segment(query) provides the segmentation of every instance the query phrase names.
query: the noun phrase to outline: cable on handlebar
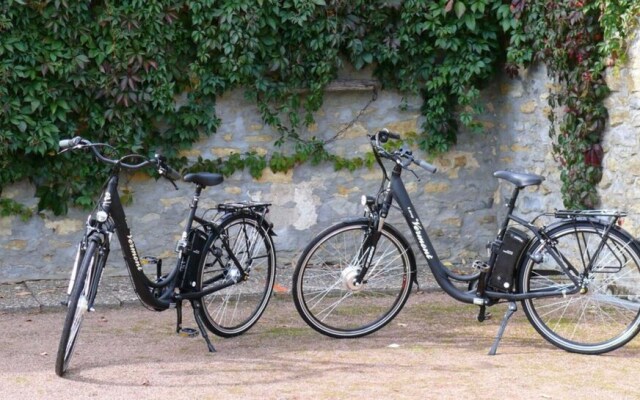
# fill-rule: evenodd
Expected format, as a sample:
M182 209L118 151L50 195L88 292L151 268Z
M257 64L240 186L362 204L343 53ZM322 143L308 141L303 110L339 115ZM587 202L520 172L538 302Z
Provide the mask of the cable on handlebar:
M381 143L386 143L390 139L399 139L401 138L399 134L391 132L386 128L379 131L374 135L369 137L377 160L381 167L386 178L386 171L383 164L380 161L380 157L386 158L402 166L402 168L408 169L409 165L413 163L419 166L426 171L433 173L437 172L437 167L423 160L417 159L413 156L412 151L401 148L391 153L387 151L382 147Z
M152 159L140 154L129 154L117 159L110 158L102 154L98 149L100 147L113 147L105 143L93 143L78 136L71 139L64 139L59 141L59 147L64 151L75 148L86 148L91 149L97 159L107 164L113 165L119 168L123 168L132 170L136 170L149 165L155 165L161 175L173 181L181 179L181 174L166 164L166 158L156 154ZM144 161L135 164L125 162L126 159L137 158Z

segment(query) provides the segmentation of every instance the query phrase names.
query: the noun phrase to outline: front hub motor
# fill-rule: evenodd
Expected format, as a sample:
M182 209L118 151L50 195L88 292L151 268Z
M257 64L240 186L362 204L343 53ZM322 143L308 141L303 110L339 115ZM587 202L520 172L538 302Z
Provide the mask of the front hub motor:
M354 266L350 266L342 270L341 277L345 290L358 291L362 289L364 285L361 283L357 283L357 278L360 272L360 268Z

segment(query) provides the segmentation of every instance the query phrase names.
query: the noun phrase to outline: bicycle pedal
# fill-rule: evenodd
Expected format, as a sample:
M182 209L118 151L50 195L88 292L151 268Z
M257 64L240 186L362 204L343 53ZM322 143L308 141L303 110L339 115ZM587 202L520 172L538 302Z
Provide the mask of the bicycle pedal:
M153 264L159 264L157 263L161 260L160 259L155 257L149 256L144 256L140 258L140 261L142 265Z
M190 328L181 328L178 334L183 337L188 337L193 338L198 336L200 334L199 333L196 329Z
M486 262L478 260L475 260L472 265L473 268L481 272L487 272L490 268L490 267Z

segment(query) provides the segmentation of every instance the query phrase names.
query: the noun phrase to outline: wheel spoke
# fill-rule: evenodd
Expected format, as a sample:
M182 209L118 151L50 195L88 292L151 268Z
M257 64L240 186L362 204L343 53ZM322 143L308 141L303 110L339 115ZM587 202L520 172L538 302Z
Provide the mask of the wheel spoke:
M235 336L246 332L259 318L268 304L275 280L275 259L271 239L262 228L257 218L239 215L222 222L219 228L220 233L210 245L202 265L197 286L202 288L216 276L224 277L219 282L236 282L229 286L206 296L202 300L202 316L206 326L216 334L225 337ZM246 279L243 279L238 265L245 271ZM230 249L235 259L229 254L227 249ZM216 268L208 268L214 264Z
M638 332L640 324L640 256L629 237L617 230L611 230L603 244L605 225L595 222L570 222L555 228L550 235L558 251L566 262L576 267L583 266L578 277L582 286L578 292L574 286L553 259L547 258L537 263L530 259L523 265L520 284L528 293L556 291L562 293L561 297L544 297L524 300L524 309L530 321L543 336L553 344L566 350L591 354L597 354L615 349L633 338ZM544 248L544 244L537 242L538 249ZM586 271L586 265L591 265L591 271ZM533 253L540 250L531 249Z
M376 246L374 255L369 254L370 249L364 250L362 245L369 242L366 239L367 226L357 222L347 222L329 229L319 236L308 246L300 257L294 273L294 286L293 291L294 301L301 316L311 327L324 334L335 337L356 337L372 333L386 324L399 312L408 297L411 286L411 263L406 245L392 233L384 229ZM362 271L365 260L369 263L367 271L361 283L356 280Z

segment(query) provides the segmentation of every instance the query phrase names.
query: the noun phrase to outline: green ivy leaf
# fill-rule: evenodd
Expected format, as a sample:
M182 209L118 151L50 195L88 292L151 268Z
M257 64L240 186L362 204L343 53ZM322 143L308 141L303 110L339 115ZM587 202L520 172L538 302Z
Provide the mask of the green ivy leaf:
M468 14L465 18L465 24L470 31L475 31L476 27L476 21L475 17L471 14Z
M455 2L454 7L454 11L457 17L460 18L465 14L466 8L465 4L461 1L459 0Z

